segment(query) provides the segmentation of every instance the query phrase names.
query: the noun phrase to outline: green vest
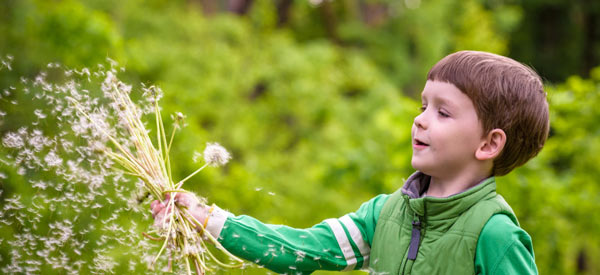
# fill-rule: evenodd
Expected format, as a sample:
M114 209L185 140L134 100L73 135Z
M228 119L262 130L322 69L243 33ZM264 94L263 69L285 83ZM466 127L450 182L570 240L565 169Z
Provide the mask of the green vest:
M376 226L373 242L371 247L370 266L373 274L475 274L474 264L476 247L479 235L484 226L491 216L498 213L506 214L518 225L517 220L512 210L502 197L496 193L496 184L493 177L486 180L462 193L445 198L424 197L419 199L414 193L406 192L406 186L392 194L384 206L382 210Z

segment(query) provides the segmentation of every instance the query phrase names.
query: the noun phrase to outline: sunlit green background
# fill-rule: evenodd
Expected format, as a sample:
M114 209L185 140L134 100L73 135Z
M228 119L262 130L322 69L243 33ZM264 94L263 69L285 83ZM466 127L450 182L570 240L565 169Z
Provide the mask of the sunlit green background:
M233 153L233 161L224 168L206 170L186 187L233 213L250 215L269 223L279 223L302 228L355 210L364 202L378 194L394 192L413 171L411 167L410 126L419 106L417 99L429 68L439 59L452 52L465 49L483 50L509 56L533 67L546 82L551 112L551 135L542 153L531 162L498 180L498 188L517 213L522 227L532 235L539 274L600 274L600 78L600 36L600 2L563 0L322 0L174 0L170 1L112 0L0 0L0 56L14 55L13 70L0 70L0 90L18 82L21 76L33 77L51 61L71 67L92 67L110 57L127 69L121 76L131 83L157 84L166 92L161 104L165 115L179 110L187 116L188 127L177 137L174 153L176 178L181 178L198 168L192 161L194 151L202 152L206 141L218 141ZM0 180L0 207L13 195L30 196L34 189L11 168L0 166L8 178ZM0 237L0 268L11 264L11 252L6 243L23 228L4 225ZM14 119L0 121L0 136L19 127L21 121ZM6 98L0 104L2 111L29 110L30 106L11 107ZM265 269L249 268L243 274L265 274ZM90 255L78 256L66 249L68 257L90 259ZM44 274L63 273L44 265ZM129 273L123 264L115 268L117 274ZM138 219L142 225L151 222L133 215L124 219ZM45 221L51 223L56 216L49 212ZM129 262L129 256L122 256L118 263ZM41 125L49 133L53 125ZM88 234L92 241L100 235Z

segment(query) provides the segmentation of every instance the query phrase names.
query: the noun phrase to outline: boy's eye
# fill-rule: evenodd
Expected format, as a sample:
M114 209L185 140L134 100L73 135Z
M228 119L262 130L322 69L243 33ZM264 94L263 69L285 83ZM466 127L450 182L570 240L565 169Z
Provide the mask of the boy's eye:
M438 110L439 115L446 118L451 116L449 114L445 112L440 110L439 112Z
M419 108L421 112L424 112L426 110L426 106L424 105Z

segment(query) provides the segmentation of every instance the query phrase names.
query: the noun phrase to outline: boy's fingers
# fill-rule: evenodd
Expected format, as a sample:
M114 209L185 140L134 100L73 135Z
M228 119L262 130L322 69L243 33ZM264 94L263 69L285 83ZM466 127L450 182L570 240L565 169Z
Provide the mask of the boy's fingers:
M165 204L159 201L156 201L158 202L153 205L155 206L152 206L152 214L155 219L156 217L160 212L164 212L165 206Z
M180 206L186 207L196 219L203 220L206 215L208 211L206 207L195 195L187 193L177 193L173 194L167 193L165 196L165 200L163 201L156 200L151 202L150 206L154 220L154 226L159 227L164 226L164 223L169 221L169 217L164 217L173 211L172 207L169 207L171 199L174 199L176 204Z
M191 208L195 206L199 203L199 201L194 195L185 193L178 193L175 198L178 205L184 206L188 208Z
M157 204L161 202L159 200L155 200L151 202L150 207L152 209L154 209Z
M164 224L169 222L170 218L170 214L172 210L168 207L165 206L165 204L161 203L161 206L156 208L157 209L155 213L153 213L154 215L154 226L159 227L165 226L164 225Z

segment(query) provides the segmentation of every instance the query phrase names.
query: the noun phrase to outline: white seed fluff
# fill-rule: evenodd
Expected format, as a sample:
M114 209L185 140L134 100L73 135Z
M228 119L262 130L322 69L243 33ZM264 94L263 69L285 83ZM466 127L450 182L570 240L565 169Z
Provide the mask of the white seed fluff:
M10 148L19 148L24 146L24 142L20 135L10 132L6 134L2 142L5 147Z
M63 160L53 151L51 151L45 156L44 160L47 164L47 165L51 167L55 167L61 165L62 165Z
M219 166L224 165L231 159L231 155L226 149L217 143L208 143L203 153L205 162L209 165L215 167Z

